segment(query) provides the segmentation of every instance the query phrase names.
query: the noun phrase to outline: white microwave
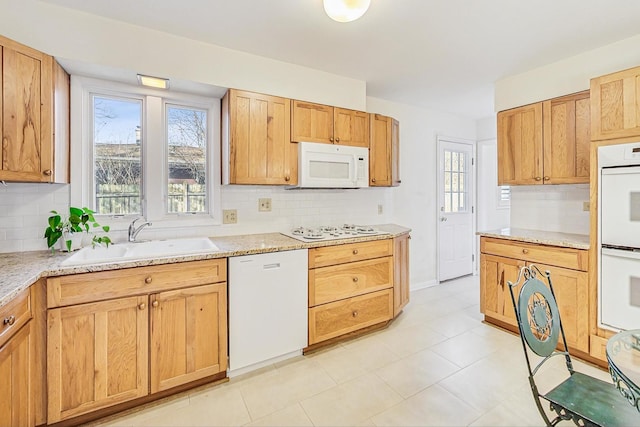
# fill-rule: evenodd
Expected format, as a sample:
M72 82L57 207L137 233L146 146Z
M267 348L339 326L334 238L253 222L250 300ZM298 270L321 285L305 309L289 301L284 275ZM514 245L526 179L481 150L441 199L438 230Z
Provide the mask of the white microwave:
M298 142L298 188L355 188L368 187L369 175L369 148L307 142Z

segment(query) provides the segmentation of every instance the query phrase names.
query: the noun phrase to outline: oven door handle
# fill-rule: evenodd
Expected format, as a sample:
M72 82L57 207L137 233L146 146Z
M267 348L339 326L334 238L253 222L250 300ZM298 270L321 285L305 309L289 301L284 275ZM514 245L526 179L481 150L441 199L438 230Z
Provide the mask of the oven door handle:
M636 260L640 260L640 252L636 251L618 249L606 248L602 247L602 255L607 255L617 257L632 259Z

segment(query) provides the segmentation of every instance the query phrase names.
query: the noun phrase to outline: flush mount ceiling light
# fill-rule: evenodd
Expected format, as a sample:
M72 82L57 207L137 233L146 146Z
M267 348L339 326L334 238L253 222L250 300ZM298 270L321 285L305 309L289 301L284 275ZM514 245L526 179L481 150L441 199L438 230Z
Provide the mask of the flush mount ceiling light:
M140 84L144 86L162 89L169 89L169 79L155 77L138 74L137 77Z
M330 18L338 22L350 22L362 17L369 7L371 0L323 0L325 11Z

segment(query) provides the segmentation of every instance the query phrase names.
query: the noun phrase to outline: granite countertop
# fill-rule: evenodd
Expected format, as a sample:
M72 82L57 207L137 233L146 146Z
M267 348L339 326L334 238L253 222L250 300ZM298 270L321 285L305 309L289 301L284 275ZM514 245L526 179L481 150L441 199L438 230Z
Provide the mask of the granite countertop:
M22 291L28 288L40 278L65 275L163 264L217 258L310 248L384 239L408 233L411 229L393 224L375 225L379 230L389 233L379 235L348 238L337 240L314 242L302 242L278 233L269 233L214 237L210 239L220 250L194 255L183 255L150 259L143 259L70 266L60 266L61 262L68 258L70 254L57 251L53 254L49 251L41 251L10 253L0 253L0 307L6 304Z
M589 250L590 244L590 240L589 235L545 231L514 228L506 228L502 229L478 232L477 233L478 236L491 237L530 243Z

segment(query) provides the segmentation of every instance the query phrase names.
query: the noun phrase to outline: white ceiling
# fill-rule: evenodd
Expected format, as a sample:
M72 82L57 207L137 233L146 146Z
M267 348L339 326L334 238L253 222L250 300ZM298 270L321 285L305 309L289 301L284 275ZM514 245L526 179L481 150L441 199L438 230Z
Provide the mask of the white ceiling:
M44 1L218 45L365 81L369 96L480 118L493 115L493 83L497 80L636 35L640 32L640 0L373 0L369 10L361 19L347 24L333 22L325 14L320 0L45 0Z

